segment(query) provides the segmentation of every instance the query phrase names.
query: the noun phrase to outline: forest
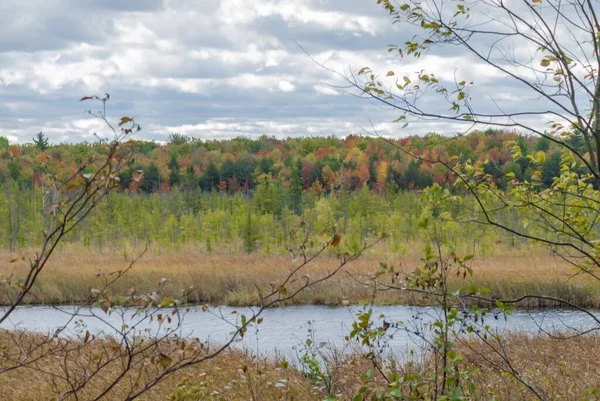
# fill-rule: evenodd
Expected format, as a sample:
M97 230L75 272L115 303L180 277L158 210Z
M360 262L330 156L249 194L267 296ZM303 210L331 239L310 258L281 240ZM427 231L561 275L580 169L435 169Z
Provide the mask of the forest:
M346 138L307 138L279 140L264 136L256 140L241 138L229 140L204 142L173 134L165 145L142 141L133 143L135 156L119 174L119 189L108 196L92 215L70 234L69 241L100 249L117 243L136 248L141 243L153 243L169 247L192 243L208 252L216 248L235 253L286 253L289 234L299 222L304 222L303 231L311 234L311 244L319 243L319 233L333 227L344 236L343 247L355 252L368 240L384 232L390 237L388 253L406 254L407 242L422 240L416 226L423 210L418 193L432 185L452 189L455 176L443 166L421 161L402 153L394 145L377 138L350 136ZM0 244L11 251L41 241L35 228L44 220L44 197L42 171L54 171L61 180L74 173L82 162L100 157L103 148L97 144L67 144L50 146L42 133L31 145L5 145L0 154L0 188L5 195L0 201L0 221L5 229L0 234ZM490 130L453 138L432 134L422 137L409 137L398 141L399 145L425 157L440 157L460 163L470 159L474 163L481 163L495 185L505 190L511 177L521 180L531 180L534 164L541 169L541 186L546 189L560 173L560 148L543 137L536 138L500 131ZM488 227L468 226L464 228L448 221L442 234L458 249L491 253L494 244L504 243L514 248L524 244L526 240L495 233ZM476 213L475 203L467 198L463 203L443 206L453 212L467 215ZM514 162L508 144L515 141L522 150L522 157ZM520 217L513 213L504 213L502 220L516 224ZM570 139L573 146L583 146L582 138L576 136Z
M546 137L520 135L515 132L489 129L451 137L432 133L422 136L410 136L388 142L372 137L349 135L345 138L327 137L309 137L278 139L264 135L255 140L241 137L227 140L204 141L179 134L170 134L166 144L134 139L136 156L119 175L122 189L134 193L164 193L176 188L186 191L200 190L204 192L248 193L261 185L281 187L292 208L298 212L300 194L305 191L317 194L359 190L366 186L373 192L383 197L389 192L424 189L434 183L441 185L453 182L454 177L442 166L420 161L402 152L395 144L408 149L417 157L452 159L458 162L473 161L486 161L485 172L491 174L499 187L506 188L506 174L513 172L518 180L531 179L530 163L527 156L544 157L542 182L548 187L559 172L560 148ZM42 167L63 176L73 173L82 162L92 160L100 155L102 147L96 143L60 144L50 146L48 137L40 132L30 144L12 145L4 138L0 138L0 183L15 182L22 188L30 188L40 184ZM569 137L567 143L575 149L585 152L584 138L580 132ZM523 152L523 158L514 162L506 142L517 141Z

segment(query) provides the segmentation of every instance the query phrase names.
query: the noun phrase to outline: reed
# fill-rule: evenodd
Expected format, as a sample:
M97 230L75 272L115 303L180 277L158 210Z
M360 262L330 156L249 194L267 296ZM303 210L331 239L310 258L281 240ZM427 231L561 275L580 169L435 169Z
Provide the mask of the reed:
M139 293L151 290L164 278L168 279L165 291L173 295L180 294L182 289L194 286L189 302L239 306L256 304L259 300L257 288L269 288L270 283L280 281L295 265L290 256L253 253L249 255L234 255L216 252L208 253L200 249L188 247L177 250L156 247L149 250L130 272L112 287L112 294L123 294L133 286ZM519 297L525 294L541 294L564 299L583 307L600 307L600 284L586 276L573 277L573 269L561 260L533 248L528 254L475 258L472 262L475 282L481 287L490 288L492 296L503 298ZM92 252L78 245L70 245L62 248L51 260L46 270L39 278L32 295L24 301L31 304L74 304L82 302L88 297L90 289L99 286L98 273L122 270L135 252L125 253L117 248ZM354 278L378 271L379 262L386 262L407 273L421 264L417 251L403 256L392 257L374 252L363 255L332 279L304 291L291 301L296 304L339 305L344 299L357 304L371 299L372 291ZM27 268L27 256L33 252L23 251L12 253L0 251L0 268L4 276L22 276ZM376 302L380 304L426 304L429 300L403 291L388 291L377 295ZM336 256L326 255L307 265L305 272L313 279L322 276L338 265ZM521 307L535 307L556 306L551 303L530 300ZM9 263L14 256L24 256L25 260ZM455 287L466 284L461 279L452 283Z
M325 388L314 383L308 374L289 365L283 365L277 357L257 357L243 351L232 349L212 360L181 370L166 379L138 399L148 401L176 400L180 401L219 400L285 400L308 401L324 399L328 394ZM504 339L506 352L510 355L512 366L528 384L549 400L579 401L583 399L595 399L588 391L600 383L600 361L593 352L600 346L600 335L591 335L562 340L556 340L544 335L534 336L510 332ZM71 378L81 374L78 362L87 357L81 353L62 353L51 343L35 351L46 356L37 359L26 368L4 371L0 376L0 399L17 401L50 399L59 391L68 389L59 374L65 366L70 366ZM524 386L502 370L507 367L481 342L460 343L456 349L466 358L459 368L470 372L464 384L473 383L475 391L471 400L529 400L533 398ZM341 400L351 399L361 384L361 376L370 368L370 362L356 352L327 362L336 364L328 388ZM103 400L121 400L127 395L135 384L132 378L140 377L142 381L152 365L148 360L142 360ZM104 370L102 375L93 379L78 395L79 400L93 399L113 377L122 371L121 361L117 360ZM0 346L4 350L0 368L9 367L7 361L18 360L20 350L14 346L14 332L0 331ZM23 333L19 336L21 349L40 341L40 335ZM395 366L401 372L427 371L427 365L409 363ZM112 346L108 341L95 340L95 345L87 348L89 353L103 352ZM69 346L59 349L78 349L73 339Z
M491 399L491 393L499 400L530 400L534 398L530 392L512 376L505 374L511 368L519 372L522 379L534 388L547 400L563 400L568 401L597 400L600 393L600 359L596 353L600 346L600 335L581 336L565 340L546 335L531 335L520 333L511 333L503 343L511 363L510 367L487 348L480 343L464 344L458 347L465 357L468 367L476 367L475 372L470 379L477 390L474 399Z

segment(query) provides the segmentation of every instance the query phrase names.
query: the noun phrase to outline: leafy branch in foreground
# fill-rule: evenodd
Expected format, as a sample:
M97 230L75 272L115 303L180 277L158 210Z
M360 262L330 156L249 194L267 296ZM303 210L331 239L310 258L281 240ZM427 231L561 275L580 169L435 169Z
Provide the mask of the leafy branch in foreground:
M102 104L102 111L95 114L107 123L113 134L113 140L105 145L105 153L100 162L80 165L75 173L63 181L58 181L56 176L46 171L43 184L44 192L44 202L43 209L46 219L44 226L39 228L43 235L43 241L40 251L28 260L29 268L25 276L17 278L10 277L1 280L3 296L9 300L9 307L5 309L0 317L0 325L6 320L32 289L38 277L43 271L52 255L64 237L77 227L108 194L118 186L118 176L120 171L130 159L132 154L129 147L132 143L127 141L132 134L140 129L133 119L126 117L122 117L119 131L109 124L106 115L106 104L110 96L106 94L103 98L93 97ZM16 262L20 259L13 259L12 262Z

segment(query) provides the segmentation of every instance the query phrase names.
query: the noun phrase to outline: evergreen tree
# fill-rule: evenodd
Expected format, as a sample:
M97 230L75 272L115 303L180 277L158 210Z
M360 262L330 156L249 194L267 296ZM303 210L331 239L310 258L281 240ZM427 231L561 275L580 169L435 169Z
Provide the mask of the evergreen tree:
M191 140L188 136L178 133L172 133L168 135L168 140L167 140L169 144L180 145L185 144L190 142Z
M303 168L302 163L299 158L293 165L290 180L290 185L288 193L289 195L291 209L298 215L302 214L302 198L303 190L301 173Z
M199 183L200 187L203 191L212 191L213 189L217 189L219 185L220 179L219 171L216 165L211 161L208 166L206 170L200 179Z
M373 188L376 182L377 172L376 164L375 163L379 160L378 155L374 153L369 159L368 170L369 168L369 174L370 178L368 182L368 185L370 189L374 189Z
M521 150L522 157L516 162L520 167L521 171L520 176L518 173L516 178L522 179L530 177L524 177L527 171L530 166L530 161L528 157L527 157L530 153L530 151L526 140L524 136L518 136L517 143Z
M49 142L47 137L41 132L39 132L33 139L34 145L42 151L45 151L49 146Z
M545 152L549 149L550 145L550 140L546 137L539 137L536 142L535 145L535 150L537 151L541 151Z
M160 173L156 165L153 163L146 169L144 169L144 175L142 181L141 188L146 192L154 192L160 190Z
M170 171L169 180L169 185L171 186L175 186L179 185L180 181L179 172L179 166L176 155L173 155L170 160L168 166Z
M560 166L561 154L558 152L553 152L544 162L542 168L542 181L544 185L548 187L552 185L554 178L560 176Z

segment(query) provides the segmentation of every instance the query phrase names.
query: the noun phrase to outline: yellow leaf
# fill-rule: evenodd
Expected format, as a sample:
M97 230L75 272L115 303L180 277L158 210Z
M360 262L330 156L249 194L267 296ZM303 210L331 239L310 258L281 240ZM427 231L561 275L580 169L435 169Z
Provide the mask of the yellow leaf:
M538 151L536 154L536 161L538 164L542 164L545 162L546 156L544 152L542 151Z
M14 263L18 261L19 259L19 257L14 257L10 259L10 263Z
M392 71L390 71L385 75L388 76L393 76L396 74Z
M119 123L119 126L123 125L134 120L130 119L132 118L126 117L122 117Z
M175 302L173 297L167 297L160 303L159 307L166 307L170 306Z

